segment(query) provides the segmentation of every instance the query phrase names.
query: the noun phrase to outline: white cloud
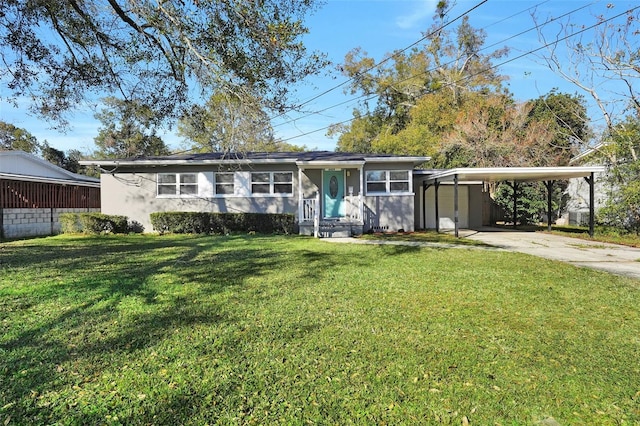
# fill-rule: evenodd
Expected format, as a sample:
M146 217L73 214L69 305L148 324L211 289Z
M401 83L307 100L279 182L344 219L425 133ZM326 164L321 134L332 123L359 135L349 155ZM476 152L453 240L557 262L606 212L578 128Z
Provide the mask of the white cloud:
M411 29L420 25L422 21L432 16L435 10L437 0L423 0L418 2L414 10L410 13L396 18L396 24L402 29Z

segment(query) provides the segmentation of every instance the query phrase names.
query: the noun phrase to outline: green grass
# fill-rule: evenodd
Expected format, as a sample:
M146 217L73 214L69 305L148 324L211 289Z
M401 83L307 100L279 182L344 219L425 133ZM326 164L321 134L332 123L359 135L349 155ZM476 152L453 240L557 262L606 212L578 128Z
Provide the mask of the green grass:
M589 236L587 227L563 226L554 227L552 229L552 233L559 235L567 236L608 243L619 244L634 247L640 247L640 235L632 233L628 233L614 228L599 226L595 227L593 238Z
M84 237L61 236L0 244L0 424L142 424L461 424L465 416L473 424L534 424L552 416L561 424L640 424L640 282L529 256L484 250L336 244L304 237L231 236L227 237L170 236Z

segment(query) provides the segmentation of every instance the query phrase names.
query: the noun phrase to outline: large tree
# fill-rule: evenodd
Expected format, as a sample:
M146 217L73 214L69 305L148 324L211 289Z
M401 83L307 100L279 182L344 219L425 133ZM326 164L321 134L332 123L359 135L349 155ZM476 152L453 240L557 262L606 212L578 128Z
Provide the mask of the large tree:
M34 154L38 154L41 148L41 144L38 142L37 138L26 130L9 123L0 120L0 150L19 150Z
M83 156L79 150L72 149L65 153L64 151L51 147L46 140L43 144L42 153L42 157L49 162L57 166L72 172L75 173L84 173L85 171L84 167L80 166L79 162Z
M595 22L590 31L584 31L586 24L582 21L579 26L569 21L563 23L559 31L553 33L553 37L565 40L564 44L550 42L540 24L539 36L548 49L541 56L547 66L558 75L575 86L591 103L594 108L591 112L599 111L600 118L591 116L593 120L603 124L602 134L608 135L617 130L617 124L623 121L628 114L640 116L640 40L637 36L640 32L640 6L627 11L623 11L607 19L602 15L592 17ZM591 141L587 138L581 141L586 149ZM609 3L606 8L615 9L615 4ZM539 17L534 17L535 21L540 21ZM596 139L595 145L601 146Z
M529 102L529 118L531 122L538 122L543 121L547 123L548 129L553 135L549 148L557 154L553 165L568 165L570 160L574 157L591 137L591 130L584 97L579 95L571 95L553 90L547 94Z
M610 184L607 202L599 213L599 220L605 224L621 228L640 235L640 160L638 156L640 152L640 116L634 115L627 116L625 120L614 125L608 135L604 135L604 142L599 150L595 154L606 160L609 167L608 179Z
M615 11L615 3L608 3L606 7L613 10L593 18L595 24L587 31L578 30L586 27L584 22L579 27L569 22L562 23L561 34L566 41L563 46L551 42L543 57L550 69L582 91L594 106L593 111L599 111L600 119L593 117L594 121L603 123L599 138L583 140L583 149L592 148L587 158L609 165L608 175L611 190L605 207L601 212L600 219L605 223L640 233L640 186L638 180L640 169L640 95L640 6L624 11ZM538 36L546 42L547 38L541 29Z
M17 102L23 96L30 98L32 110L48 118L63 120L66 112L83 101L101 97L105 93L129 101L146 102L161 118L171 115L201 94L224 91L243 96L246 88L263 98L267 107L279 110L286 108L290 87L309 74L317 73L325 64L324 55L307 52L300 38L309 31L303 24L303 17L314 10L317 0L165 0L161 1L151 0L5 0L0 3L0 68L7 86L0 100Z
M458 109L468 93L501 93L503 77L492 66L492 61L505 55L508 49L499 49L488 52L483 51L486 35L483 30L473 28L465 15L457 27L448 27L445 21L448 2L442 0L438 5L433 26L424 34L425 47L389 53L382 64L376 65L374 60L359 48L348 53L342 66L343 73L350 78L349 93L363 95L367 100L354 113L354 119L349 126L335 126L330 130L331 135L341 133L337 149L345 151L355 147L378 151L423 154L432 154L434 147L434 134L450 126L453 119L450 115L450 109ZM422 113L426 110L436 113L433 119ZM368 103L374 94L376 99L374 104ZM417 122L422 123L419 129L412 127ZM435 128L429 128L429 124L435 124ZM367 139L358 140L359 136Z
M147 105L129 101L124 101L114 98L109 98L105 100L108 107L95 116L103 123L94 141L98 149L92 154L96 158L125 158L141 156L168 155L169 150L165 143L156 133L155 114Z
M258 151L267 152L302 149L292 145L277 141L273 132L268 115L257 98L253 98L248 96L240 97L227 93L219 93L210 97L204 106L194 106L179 119L178 126L178 134L186 139L184 148L189 151L202 152L237 152Z

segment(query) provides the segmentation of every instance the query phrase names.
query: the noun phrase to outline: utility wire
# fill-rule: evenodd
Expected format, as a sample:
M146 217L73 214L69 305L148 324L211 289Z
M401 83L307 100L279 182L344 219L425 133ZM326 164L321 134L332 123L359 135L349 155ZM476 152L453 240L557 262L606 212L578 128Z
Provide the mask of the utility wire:
M493 44L482 48L477 52L482 52L539 28L570 15L576 12L586 8L598 2L599 0L589 3L565 13L557 17L551 19L538 26L534 26ZM378 96L367 93L364 94L330 106L318 111L314 111L309 113L272 126L274 128L289 124L308 117L322 113L342 105L357 101L363 98L367 101ZM522 10L487 26L481 29L485 30L490 27L510 19L523 13L536 8L551 0L546 0L531 7ZM436 68L432 68L420 73L414 74L396 83L402 83L417 77L423 76L435 71ZM333 89L330 89L304 103L310 102L330 92ZM383 61L376 65L371 67L360 74L366 73L385 62ZM339 87L354 79L352 78L335 87ZM456 61L452 60L443 65L445 66L450 65ZM423 38L417 42L412 44L411 47L424 40ZM399 51L404 52L409 48Z
M557 39L553 41L519 55L475 73L459 79L453 82L444 84L437 90L442 90L442 89L480 75L486 72L497 68L509 63L537 52L550 46L554 45L599 26L610 21L625 15L631 13L640 8L640 5L612 17L600 21L590 26L584 27L578 31ZM322 131L326 130L335 125L345 124L354 120L356 118L351 118L346 120L318 129L284 139L281 141L285 142ZM433 91L428 94L436 93Z
M466 11L452 20L447 22L436 29L426 34L421 38L403 49L395 51L393 55L389 56L368 68L359 74L364 74L378 67L403 53L455 22L487 2L489 0L482 0L482 1ZM345 85L355 79L357 77L352 77L338 84L303 102L295 107L296 110L331 92ZM271 118L270 120L276 119L286 114L288 112L283 112Z

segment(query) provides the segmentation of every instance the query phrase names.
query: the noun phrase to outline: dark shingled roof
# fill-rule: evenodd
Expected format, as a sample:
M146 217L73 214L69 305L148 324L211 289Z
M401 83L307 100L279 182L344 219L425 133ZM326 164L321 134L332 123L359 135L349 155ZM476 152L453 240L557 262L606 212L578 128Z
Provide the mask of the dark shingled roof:
M187 154L180 154L165 156L143 156L126 159L130 161L165 161L169 160L186 161L202 161L233 160L286 160L294 162L297 161L363 161L367 158L375 157L378 158L393 158L399 156L390 154L373 154L349 153L326 151L314 151L312 152L256 152L234 153L215 152L209 153Z

